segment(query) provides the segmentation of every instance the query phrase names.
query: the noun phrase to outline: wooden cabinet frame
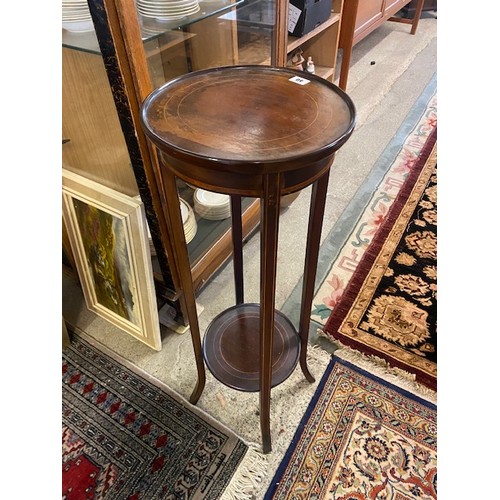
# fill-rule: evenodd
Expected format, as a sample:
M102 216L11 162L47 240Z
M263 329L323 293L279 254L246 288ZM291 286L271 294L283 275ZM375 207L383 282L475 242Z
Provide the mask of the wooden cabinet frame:
M160 306L167 301L176 308L178 322L186 324L186 316L180 288L178 261L172 242L172 223L171 216L166 209L166 196L163 190L162 174L156 149L147 141L140 123L140 109L143 101L158 83L152 81L146 50L142 39L139 20L134 0L88 0L106 76L107 80L101 87L108 83L113 98L107 97L106 107L113 101L119 122L124 141L119 137L120 154L128 153L133 174L124 172L122 191L133 196L137 194L135 185L144 204L149 228L156 253L157 263L154 274L157 298ZM300 39L288 37L288 0L276 0L275 8L276 18L270 51L271 56L267 64L286 67L288 54L296 47L303 46L317 59L317 74L332 81L334 74L340 28L340 18L343 0L334 0L332 15L330 19ZM198 291L216 270L231 257L232 240L230 228L217 237L205 253L191 262L194 289ZM259 199L252 202L243 215L243 239L249 236L258 226L260 218ZM77 67L80 60L99 56L64 48L64 53ZM91 63L104 75L101 61ZM78 76L73 75L66 84L70 87L72 83L78 82ZM236 57L235 44L231 52ZM328 60L322 69L322 59ZM185 37L194 36L185 31ZM168 49L162 46L160 52ZM119 160L123 165L129 162Z
M411 34L415 35L422 10L424 0L418 0L417 8L412 19L394 17L395 14L412 0L345 0L343 11L339 46L342 50L342 55L341 68L339 82L339 87L346 90L347 86L347 82L353 45L355 45L383 23L388 20L402 23L411 24Z
M162 193L158 186L159 170L156 154L152 150L141 128L139 118L140 106L144 97L152 90L144 53L135 6L133 0L89 0L89 6L117 112L140 195L145 207L147 219L166 289L170 290L168 299L175 301L177 297L175 291L179 284L178 272L176 268L169 234L169 221L162 209Z

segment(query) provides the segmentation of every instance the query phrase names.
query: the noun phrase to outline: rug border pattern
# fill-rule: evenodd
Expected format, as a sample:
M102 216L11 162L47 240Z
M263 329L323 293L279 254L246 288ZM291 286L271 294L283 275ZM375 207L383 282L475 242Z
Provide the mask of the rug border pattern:
M435 82L433 78L426 91L434 89L415 123L410 131L406 119L397 134L399 136L402 130L407 131L404 138L394 138L381 155L372 169L368 179L374 177L375 172L384 171L377 183L367 179L352 200L361 199L356 203L364 205L352 219L342 222L341 227L345 232L345 226L353 225L348 235L329 235L329 245L334 247L329 250L328 257L329 266L317 287L314 298L311 319L323 326L331 312L335 307L346 286L380 226L381 221L385 218L412 168L435 125L437 112L437 95L435 91ZM344 212L352 212L351 202ZM412 116L414 121L414 108L406 117ZM339 244L335 241L330 241L333 237L344 243Z
M423 118L429 110L429 106L436 97L437 74L433 74L424 90L406 116L393 138L387 145L373 166L366 180L359 188L321 245L317 271L313 304L318 302L322 285L328 278L343 248L348 242L362 215L371 202L373 192L380 186L404 146ZM283 305L281 309L294 323L298 325L298 309L295 305L300 302L300 297L302 286L302 276L290 295ZM324 325L325 320L319 320L313 313L315 307L314 304L311 312L311 323L320 328ZM361 214L353 218L353 214ZM334 259L332 264L332 251Z
M344 325L345 318L352 309L360 288L364 283L378 256L379 252L390 233L402 229L393 226L401 215L407 201L411 196L413 191L417 192L421 185L416 185L426 165L437 161L437 127L435 127L426 142L417 163L410 174L382 225L376 234L369 248L363 256L358 267L358 271L350 281L339 302L322 329L323 333L332 340L337 339L345 345L360 349L367 354L382 355L394 366L407 370L409 369L408 364L384 351L377 350L351 336L347 336L353 329L353 325ZM437 365L419 357L417 365L412 365L412 371L419 381L435 390L437 386ZM411 361L415 361L415 355L411 355ZM356 330L356 337L361 337Z

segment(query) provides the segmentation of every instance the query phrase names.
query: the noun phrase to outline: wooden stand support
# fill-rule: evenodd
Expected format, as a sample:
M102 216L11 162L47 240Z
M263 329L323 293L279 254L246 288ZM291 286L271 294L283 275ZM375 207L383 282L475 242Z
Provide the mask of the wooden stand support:
M314 378L306 365L309 322L329 173L336 152L349 138L354 128L355 110L351 99L335 85L319 77L288 69L262 66L240 66L219 68L190 73L172 81L150 94L142 106L142 124L147 135L160 151L166 216L171 218L173 247L181 273L182 299L186 305L199 378L190 400L195 404L205 384L204 360L211 373L223 384L242 391L260 391L260 418L263 452L271 452L270 414L271 388L286 380L299 362L306 379L313 383ZM231 195L232 227L236 304L214 318L205 333L202 347L189 262L186 247L175 180L176 176L193 186ZM281 197L298 191L313 183L306 253L300 323L298 332L287 317L275 309L276 274ZM244 304L241 205L241 196L260 198L261 214L260 233L261 237L260 304Z

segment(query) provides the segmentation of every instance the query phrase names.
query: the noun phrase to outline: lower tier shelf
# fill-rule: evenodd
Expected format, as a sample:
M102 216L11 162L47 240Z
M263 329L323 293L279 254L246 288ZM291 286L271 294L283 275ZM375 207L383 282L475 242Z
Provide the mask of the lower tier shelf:
M210 372L222 383L237 390L248 392L255 392L260 390L259 374L260 370L260 306L256 304L243 304L234 306L222 312L211 322L206 331L203 343L203 352L205 361ZM300 347L299 335L290 321L284 314L275 309L275 322L273 340L272 371L272 387L277 386L289 377L295 368L299 359Z

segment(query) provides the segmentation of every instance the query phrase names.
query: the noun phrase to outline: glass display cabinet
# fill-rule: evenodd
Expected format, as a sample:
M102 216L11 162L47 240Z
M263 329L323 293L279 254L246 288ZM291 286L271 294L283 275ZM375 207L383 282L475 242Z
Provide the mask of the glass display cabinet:
M230 65L269 65L286 66L293 51L299 48L304 57L312 56L316 65L316 74L333 81L337 52L342 0L333 0L330 18L299 39L288 35L288 0L184 0L176 2L174 9L163 2L151 0L87 0L63 0L62 60L63 68L62 88L63 134L62 159L64 168L129 196L139 196L144 204L149 231L154 283L159 308L168 302L176 310L176 322L186 324L182 303L179 299L179 272L170 239L171 229L170 215L163 208L159 164L156 151L149 145L140 126L139 113L141 103L152 90L183 74L197 70ZM226 213L211 218L195 207L195 190L186 184L178 184L180 197L192 208L195 222L185 229L195 290L199 290L210 277L232 254L230 216ZM258 199L243 199L243 239L249 236L259 223Z

